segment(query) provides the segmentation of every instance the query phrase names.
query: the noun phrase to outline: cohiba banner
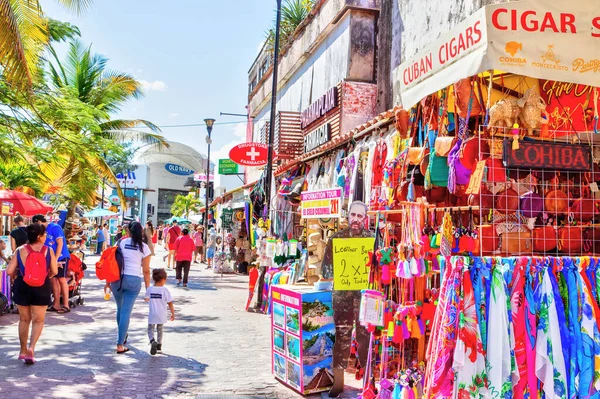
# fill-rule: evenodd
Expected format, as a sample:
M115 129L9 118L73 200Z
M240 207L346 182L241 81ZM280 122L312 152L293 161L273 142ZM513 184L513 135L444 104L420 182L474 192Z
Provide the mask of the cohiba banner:
M596 2L585 0L569 0L567 9L563 0L529 0L486 6L467 18L447 34L442 36L427 49L407 60L394 71L394 79L400 82L402 102L405 108L410 107L426 96L463 79L491 69L542 79L600 87L600 10Z

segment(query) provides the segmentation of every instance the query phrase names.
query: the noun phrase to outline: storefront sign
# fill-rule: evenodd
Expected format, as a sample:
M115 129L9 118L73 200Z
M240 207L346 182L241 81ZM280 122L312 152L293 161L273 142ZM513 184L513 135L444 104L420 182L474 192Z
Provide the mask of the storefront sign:
M301 126L303 129L308 126L321 117L325 116L330 111L337 107L338 103L338 93L337 86L334 86L327 91L324 95L319 98L306 109L301 112Z
M231 230L233 225L233 218L234 210L230 208L226 208L222 210L221 218L222 224L222 228L226 230Z
M126 173L118 173L115 175L119 183L120 187L131 187L148 188L147 175L148 177L148 166L144 165L139 165L133 170L129 171Z
M205 182L206 182L206 173L194 173L194 181ZM209 177L210 179L210 181L214 181L214 174L211 173Z
M218 173L221 175L233 175L238 174L238 164L229 159L220 159L218 165Z
M600 69L600 15L595 3L585 0L572 0L567 12L561 0L521 0L485 6L456 26L453 30L442 36L421 52L410 58L394 70L394 79L399 83L397 95L401 96L404 108L409 108L426 96L465 78L493 69L534 78L576 83L588 86L598 86L597 74Z
M341 189L333 189L331 190L309 191L301 193L302 218L310 219L311 218L336 218L340 217Z
M2 215L8 216L13 215L13 203L9 202L2 202L2 206L1 209Z
M307 153L315 149L329 141L331 136L331 124L327 123L312 131L305 136L304 137L304 153Z
M194 171L188 168L183 166L170 163L166 163L168 164L165 164L165 169L169 172L176 175L183 176L188 176L194 174Z
M239 165L253 167L265 165L267 162L268 153L269 149L268 145L254 142L244 143L237 145L230 150L229 157L233 162ZM273 158L275 158L275 154L273 152Z
M594 131L595 120L594 115L595 110L600 106L600 89L591 86L547 80L540 80L540 94L547 104L546 110L549 115L549 129L550 133L556 132L558 136L575 132ZM600 71L600 60L598 63L598 71Z
M590 147L582 145L564 144L541 142L520 142L518 150L512 150L511 141L505 139L504 146L504 152L505 164L509 168L543 169L577 171L592 171L592 161Z
M108 197L109 202L114 205L117 205L121 203L120 198L117 194L113 194Z
M369 258L369 252L372 252L374 248L374 238L339 238L333 240L333 263L334 279L333 284L334 290L341 291L349 291L367 289L369 280L369 268L367 265Z

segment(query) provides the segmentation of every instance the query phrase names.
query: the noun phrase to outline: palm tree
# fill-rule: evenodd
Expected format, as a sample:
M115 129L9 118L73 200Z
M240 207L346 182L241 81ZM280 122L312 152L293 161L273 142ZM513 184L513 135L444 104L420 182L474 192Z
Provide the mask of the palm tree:
M189 217L191 214L199 212L204 203L195 197L191 193L187 195L177 195L171 208L171 212L174 216L179 217Z
M42 194L40 176L39 171L33 166L25 162L16 162L0 162L0 180L6 188L25 192L31 195L36 196Z
M73 214L78 203L83 203L91 206L97 202L96 189L104 178L115 186L120 196L124 199L117 180L107 161L107 155L114 151L122 153L123 147L116 143L136 141L168 146L158 127L146 120L111 119L111 115L118 111L126 101L142 97L141 84L128 74L107 69L105 57L92 53L90 47L85 47L77 40L70 42L70 48L65 60L59 60L55 52L51 52L54 62L48 62L51 84L51 95L41 97L37 106L45 116L45 120L61 137L53 143L53 149L58 157L58 161L46 163L43 172L52 177L53 185L62 187L69 199L69 217ZM151 132L138 131L132 128L145 125Z
M280 48L284 47L292 38L294 33L299 25L305 20L316 3L317 0L286 0L281 9L280 34ZM275 27L273 26L266 32L266 40L268 45L269 51L273 51L274 47ZM272 23L275 25L276 21Z
M0 64L3 68L3 73L8 81L18 87L31 87L38 68L38 60L45 47L51 38L51 33L49 27L49 22L46 18L41 7L39 0L0 0ZM56 0L63 5L78 13L84 10L91 4L93 0Z

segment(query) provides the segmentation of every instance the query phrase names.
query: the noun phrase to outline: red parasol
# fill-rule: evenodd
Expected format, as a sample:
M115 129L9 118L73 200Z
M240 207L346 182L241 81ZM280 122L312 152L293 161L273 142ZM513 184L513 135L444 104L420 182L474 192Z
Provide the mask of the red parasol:
M25 216L32 216L38 214L46 214L52 211L53 207L32 196L19 191L9 190L0 190L0 203L5 202L13 203L13 213L19 213Z

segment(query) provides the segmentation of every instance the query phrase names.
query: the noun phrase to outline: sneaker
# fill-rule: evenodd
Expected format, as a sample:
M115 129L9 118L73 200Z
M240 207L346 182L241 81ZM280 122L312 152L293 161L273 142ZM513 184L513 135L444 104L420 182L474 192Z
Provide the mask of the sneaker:
M157 351L162 353L162 344L158 344L157 342Z
M156 355L157 351L157 349L159 345L155 340L152 340L151 344L151 348L150 353L152 355Z
M177 285L177 287L181 286L182 282L180 281L178 281L176 285ZM184 287L186 286L185 284Z

